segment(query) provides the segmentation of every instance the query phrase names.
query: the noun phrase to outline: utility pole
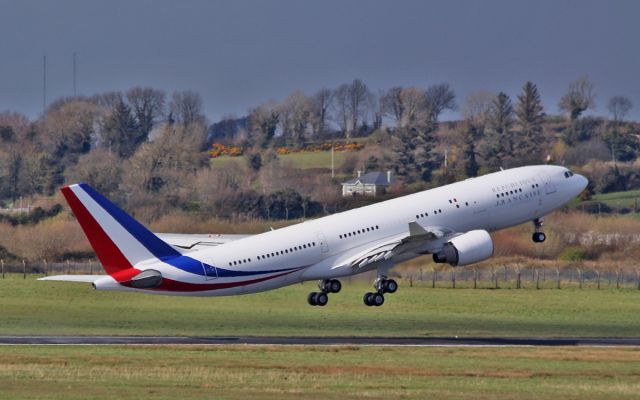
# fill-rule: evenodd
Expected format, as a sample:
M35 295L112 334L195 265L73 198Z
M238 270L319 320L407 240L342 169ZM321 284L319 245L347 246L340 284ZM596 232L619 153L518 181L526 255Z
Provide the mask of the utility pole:
M334 163L334 144L332 140L331 149L331 174L333 180L335 178Z

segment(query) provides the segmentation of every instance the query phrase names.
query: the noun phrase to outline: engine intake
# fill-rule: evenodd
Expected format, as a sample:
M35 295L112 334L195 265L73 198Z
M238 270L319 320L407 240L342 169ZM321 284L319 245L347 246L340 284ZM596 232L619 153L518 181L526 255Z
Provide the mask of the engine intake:
M452 239L444 245L442 249L433 255L434 262L439 263L447 263L453 266L463 266L482 261L489 258L493 255L493 243L490 234L485 230L473 230Z

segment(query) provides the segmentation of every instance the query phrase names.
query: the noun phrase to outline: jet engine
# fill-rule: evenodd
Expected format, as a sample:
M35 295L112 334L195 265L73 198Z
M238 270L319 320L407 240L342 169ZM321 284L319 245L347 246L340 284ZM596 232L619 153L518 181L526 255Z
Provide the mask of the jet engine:
M441 250L433 254L433 260L437 263L448 263L453 266L463 266L482 261L489 258L493 255L493 243L490 234L485 230L473 230L452 239L445 244Z

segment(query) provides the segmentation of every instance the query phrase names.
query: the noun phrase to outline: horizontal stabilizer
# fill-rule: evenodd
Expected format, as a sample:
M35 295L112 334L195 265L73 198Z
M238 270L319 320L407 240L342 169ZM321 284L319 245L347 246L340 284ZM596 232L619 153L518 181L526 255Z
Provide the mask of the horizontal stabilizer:
M97 280L105 276L106 275L57 275L53 276L49 276L37 279L44 281L56 281L77 282L92 283Z

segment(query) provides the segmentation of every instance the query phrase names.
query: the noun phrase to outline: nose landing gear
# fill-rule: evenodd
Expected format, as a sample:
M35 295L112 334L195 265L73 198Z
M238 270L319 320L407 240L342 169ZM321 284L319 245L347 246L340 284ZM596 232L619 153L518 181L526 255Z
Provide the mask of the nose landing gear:
M544 222L543 218L538 218L534 220L533 221L535 231L532 236L532 238L533 242L537 243L541 243L545 241L546 240L546 236L544 232L542 232L542 228L544 224Z
M307 300L309 305L316 306L325 306L328 302L328 293L337 293L341 291L342 286L340 281L335 279L331 279L329 280L321 280L318 284L318 286L321 291L319 292L311 292L308 296Z
M396 281L392 279L389 279L385 276L379 276L376 280L374 284L374 288L376 289L376 292L369 292L365 294L363 300L365 305L370 306L374 306L378 307L384 304L384 293L394 293L398 290L398 285Z

